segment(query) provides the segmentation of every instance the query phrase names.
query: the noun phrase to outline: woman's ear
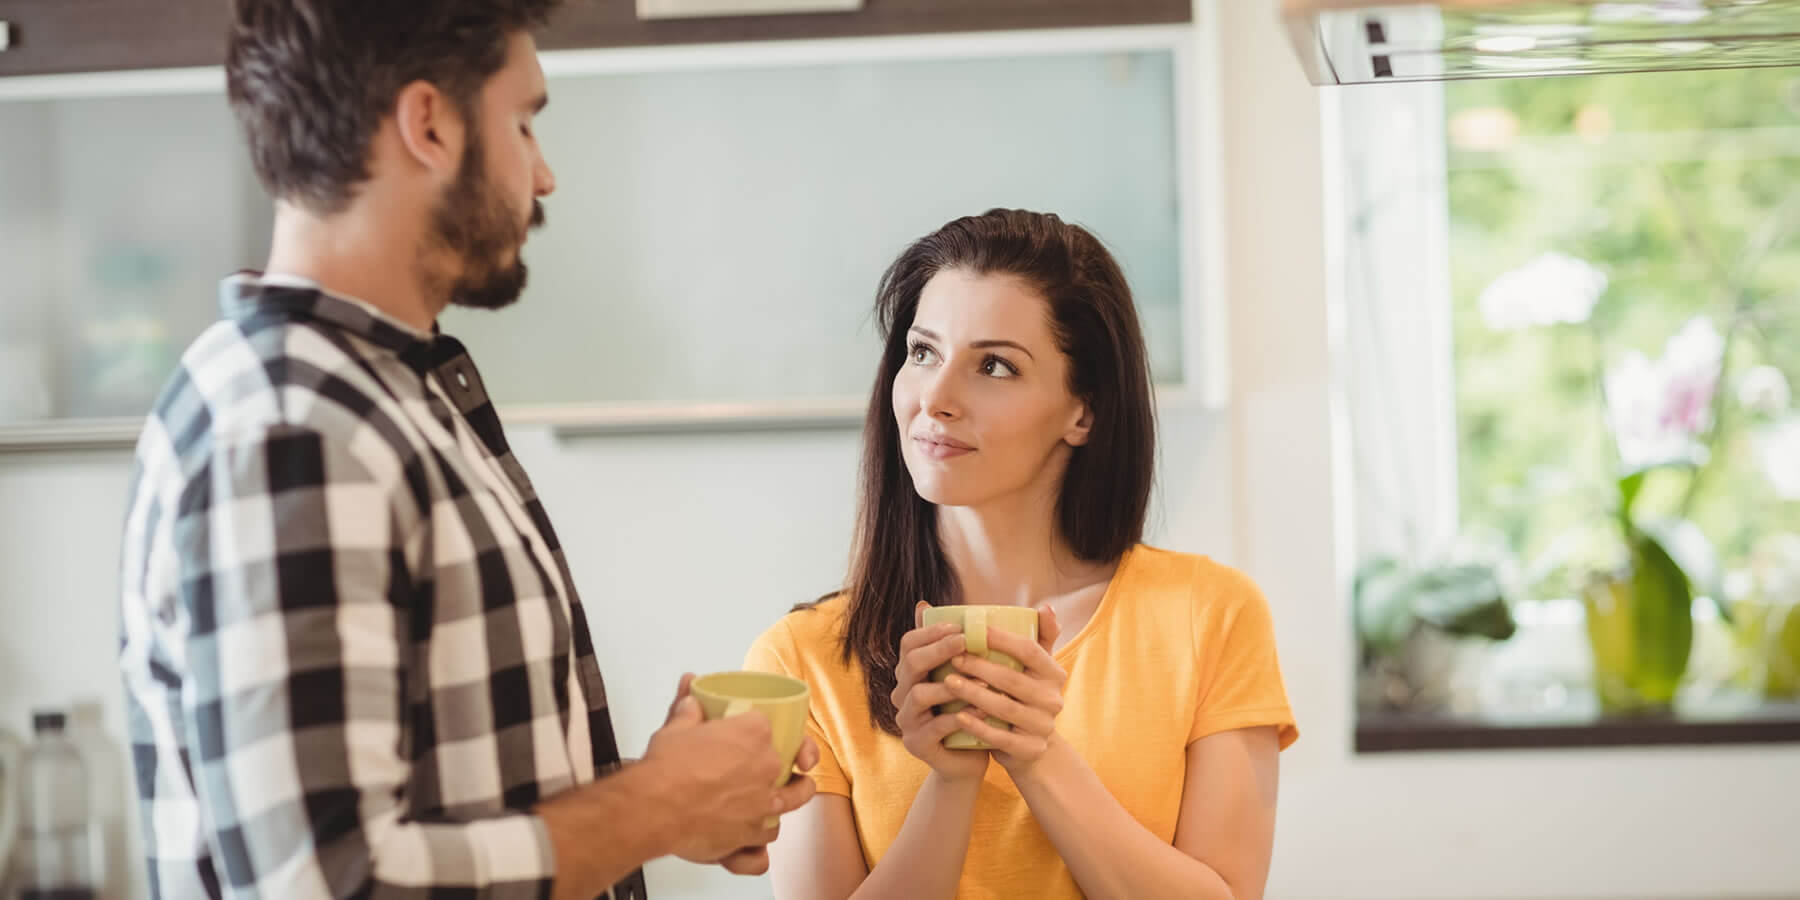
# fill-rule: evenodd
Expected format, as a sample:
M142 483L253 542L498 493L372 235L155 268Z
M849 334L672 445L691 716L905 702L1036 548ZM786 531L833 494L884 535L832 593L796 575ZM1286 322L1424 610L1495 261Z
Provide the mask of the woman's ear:
M1065 442L1072 446L1084 446L1088 441L1090 436L1094 417L1091 409L1084 400L1079 406L1077 414L1066 431L1064 438Z

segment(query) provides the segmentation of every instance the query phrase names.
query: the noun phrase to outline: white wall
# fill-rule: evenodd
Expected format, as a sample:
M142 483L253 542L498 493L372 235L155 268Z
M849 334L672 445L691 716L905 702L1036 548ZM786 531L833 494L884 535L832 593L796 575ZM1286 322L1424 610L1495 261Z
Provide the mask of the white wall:
M53 459L0 457L0 623L0 728L25 737L32 710L44 707L69 708L74 714L70 730L81 737L95 764L94 792L106 824L110 848L108 872L111 897L141 896L136 863L134 792L124 742L124 715L116 653L117 563L129 465L116 454L85 454Z
M1342 591L1349 535L1336 407L1338 323L1332 320L1327 198L1321 117L1332 96L1305 86L1273 22L1273 0L1220 0L1230 305L1234 357L1231 413L1167 415L1157 537L1167 547L1208 552L1244 566L1263 583L1275 609L1284 666L1304 737L1286 756L1272 898L1649 898L1800 897L1800 753L1791 747L1355 757L1351 752L1350 643ZM561 444L538 430L514 438L571 551L627 751L640 752L681 670L735 667L747 642L788 605L829 589L840 576L848 539L856 438L850 433L593 439ZM113 734L123 731L114 660L115 567L128 463L120 454L0 458L0 723L21 729L31 705L97 701ZM765 898L768 886L677 863L652 866L652 890L658 898ZM123 779L101 788L124 797Z

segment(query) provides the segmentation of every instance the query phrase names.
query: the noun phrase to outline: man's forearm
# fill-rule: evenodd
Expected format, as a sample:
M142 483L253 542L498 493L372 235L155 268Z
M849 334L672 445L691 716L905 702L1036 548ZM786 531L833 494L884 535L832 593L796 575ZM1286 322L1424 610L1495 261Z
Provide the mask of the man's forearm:
M545 823L555 858L555 874L552 900L591 900L651 860L671 853L681 826L676 808L659 792L657 775L651 766L639 761L595 782L573 788L539 805L534 812Z

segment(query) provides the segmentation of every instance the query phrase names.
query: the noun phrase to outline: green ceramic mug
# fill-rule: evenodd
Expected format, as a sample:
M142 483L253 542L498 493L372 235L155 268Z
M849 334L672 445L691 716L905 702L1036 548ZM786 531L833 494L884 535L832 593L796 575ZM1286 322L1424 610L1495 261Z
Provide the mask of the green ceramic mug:
M805 682L784 675L749 671L732 671L699 676L691 682L690 691L699 703L707 720L716 720L753 712L763 715L770 721L774 748L783 765L776 785L785 784L791 775L798 751L804 740L811 691ZM771 818L767 824L772 828L778 820Z
M966 639L968 653L1018 671L1023 671L1023 664L1009 655L989 648L988 634L993 629L1020 635L1033 642L1038 640L1038 612L1032 608L1011 606L972 605L935 607L925 610L922 621L925 627L946 623L959 624ZM944 746L951 749L993 749L991 744L960 728L944 740ZM935 668L930 677L935 682L942 682L956 670L951 664L946 664ZM967 707L964 701L953 701L939 707L940 714L953 714ZM1010 724L989 715L988 724L1007 730Z

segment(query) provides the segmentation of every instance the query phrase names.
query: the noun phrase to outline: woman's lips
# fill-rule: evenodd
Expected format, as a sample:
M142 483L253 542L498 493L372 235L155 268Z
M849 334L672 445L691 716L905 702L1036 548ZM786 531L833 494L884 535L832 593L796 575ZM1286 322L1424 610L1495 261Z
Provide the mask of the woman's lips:
M912 437L918 446L921 453L930 459L941 460L955 458L974 452L975 448L965 443L945 436L917 435Z

